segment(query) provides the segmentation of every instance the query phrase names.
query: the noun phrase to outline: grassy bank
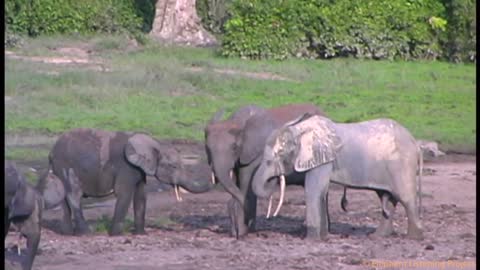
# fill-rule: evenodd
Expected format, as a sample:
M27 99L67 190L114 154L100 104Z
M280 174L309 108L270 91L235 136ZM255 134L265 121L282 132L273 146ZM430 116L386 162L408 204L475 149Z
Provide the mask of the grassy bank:
M12 50L16 55L31 56L51 56L60 55L58 48L67 47L78 47L90 52L90 59L103 64L58 65L7 58L5 74L6 115L5 124L7 134L24 134L55 135L74 127L91 127L115 130L147 131L159 138L182 138L202 140L204 126L213 113L223 106L229 113L243 104L257 104L267 107L296 102L313 102L322 108L335 121L350 122L382 117L390 117L402 123L418 138L438 141L445 150L475 151L476 124L476 86L475 66L433 62L406 62L364 61L352 59L325 61L290 60L281 62L271 61L249 61L217 57L212 49L168 48L151 45L135 49L124 39L117 37L59 37L28 40L23 48ZM17 158L29 151L17 151L13 154Z

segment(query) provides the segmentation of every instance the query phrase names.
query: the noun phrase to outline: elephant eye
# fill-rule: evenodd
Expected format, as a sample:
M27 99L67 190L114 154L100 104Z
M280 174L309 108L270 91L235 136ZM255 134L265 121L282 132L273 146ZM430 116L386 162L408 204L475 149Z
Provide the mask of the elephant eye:
M266 160L266 164L267 166L271 166L272 162L271 160Z

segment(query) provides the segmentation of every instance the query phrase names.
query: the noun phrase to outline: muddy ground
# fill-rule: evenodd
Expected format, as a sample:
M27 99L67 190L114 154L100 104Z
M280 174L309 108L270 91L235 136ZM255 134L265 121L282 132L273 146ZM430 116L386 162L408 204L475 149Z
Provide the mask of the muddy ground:
M391 237L378 239L371 236L379 222L381 215L379 200L373 191L348 190L349 212L343 212L340 207L342 189L333 185L329 197L329 207L332 223L332 231L325 242L304 239L305 229L303 225L305 208L303 188L293 186L287 187L286 200L278 217L266 221L267 200L259 200L257 215L257 231L240 240L230 237L226 203L231 196L219 189L203 194L182 194L183 202L177 202L171 190L160 192L161 188L153 179L148 181L149 191L147 205L147 235L137 236L127 232L122 236L109 237L105 231L99 231L86 236L66 236L59 234L60 209L46 210L44 217L40 250L33 267L38 270L83 269L122 270L131 269L135 270L238 269L394 269L473 269L476 256L476 156L448 155L425 164L423 183L423 220L425 240L419 241L406 239L407 220L403 207L399 205L395 214L394 224L397 234ZM107 214L109 218L113 215L114 198L101 201L85 200L85 215L92 227L97 226L99 218ZM6 255L9 263L21 260L22 256L16 255L15 243L17 236L12 231L5 241ZM22 163L40 170L45 168L45 161ZM188 144L194 152L203 151L202 145ZM134 220L131 208L127 219Z

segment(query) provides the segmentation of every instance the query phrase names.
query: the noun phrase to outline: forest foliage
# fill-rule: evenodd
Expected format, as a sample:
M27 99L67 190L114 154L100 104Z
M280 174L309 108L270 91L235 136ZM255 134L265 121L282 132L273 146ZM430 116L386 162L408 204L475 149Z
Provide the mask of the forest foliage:
M221 55L254 59L319 58L348 57L380 59L444 59L456 61L476 61L476 2L471 0L297 0L196 0L197 11L205 28L217 36L222 42ZM114 33L125 32L136 35L149 32L153 22L156 0L85 0L81 1L63 0L5 0L6 46L14 46L19 39L19 35L37 36L54 34L89 33Z

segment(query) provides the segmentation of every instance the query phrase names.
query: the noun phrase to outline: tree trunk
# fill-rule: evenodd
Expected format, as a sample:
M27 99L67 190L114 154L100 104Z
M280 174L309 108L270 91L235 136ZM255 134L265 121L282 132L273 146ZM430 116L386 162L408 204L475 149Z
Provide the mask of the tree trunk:
M198 16L196 11L195 0L158 0L156 4L156 10L152 28L150 35L156 39L161 41L187 45L200 46L210 46L218 44L215 37L204 29Z

